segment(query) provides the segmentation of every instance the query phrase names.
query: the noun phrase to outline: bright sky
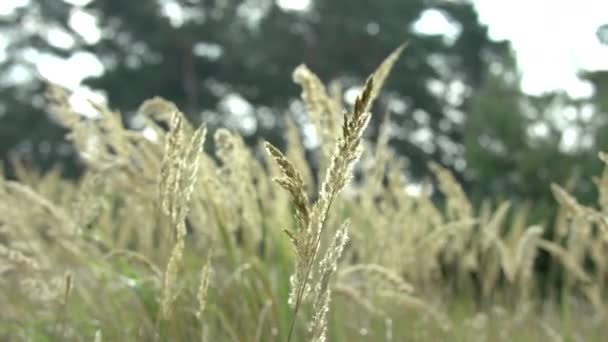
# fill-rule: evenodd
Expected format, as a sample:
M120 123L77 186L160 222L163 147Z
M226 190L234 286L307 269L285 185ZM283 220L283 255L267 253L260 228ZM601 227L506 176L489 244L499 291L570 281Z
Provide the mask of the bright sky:
M516 52L519 65L523 72L522 85L525 91L536 94L555 89L566 89L572 96L586 96L591 92L590 86L577 80L576 74L579 69L596 70L603 69L608 71L608 46L600 44L596 36L596 30L600 25L608 23L608 0L474 0L482 21L489 26L491 37L497 39L507 39L511 41Z
M473 0L479 12L481 20L489 26L491 37L497 39L509 39L513 44L523 76L522 85L526 92L536 94L557 89L564 89L574 96L588 96L591 92L591 87L577 79L576 72L582 69L592 70L603 69L608 70L608 47L599 43L595 33L599 26L608 22L608 0ZM39 70L43 76L71 88L75 87L83 76L101 72L100 65L92 55L78 54L66 62L44 56ZM94 41L99 32L91 28L95 19L82 12L76 12L70 23ZM454 28L447 25L445 19L435 14L427 15L421 26L428 31L454 33ZM27 4L28 0L0 0L0 14L8 12L13 8ZM298 10L305 8L309 0L277 0L282 7ZM85 3L90 0L68 0L73 3ZM61 41L60 33L56 33L56 41Z

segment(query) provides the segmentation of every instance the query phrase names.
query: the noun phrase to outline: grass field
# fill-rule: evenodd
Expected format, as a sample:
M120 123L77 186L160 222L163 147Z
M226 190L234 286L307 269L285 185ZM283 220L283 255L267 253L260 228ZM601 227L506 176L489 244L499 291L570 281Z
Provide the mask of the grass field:
M608 170L598 177L599 202L595 208L583 207L561 187L552 185L560 213L554 222L531 224L526 206L489 200L480 208L474 208L450 172L439 165L430 165L444 200L434 202L428 194L409 195L401 163L388 146L388 124L373 143L362 138L370 117L369 109L402 49L396 50L370 77L354 106L343 115L342 104L305 65L294 70L294 81L302 86L302 99L321 140L319 170L315 175L307 163L295 125L288 123L288 149L283 152L267 143L250 150L239 135L221 128L208 137L205 127L192 127L173 104L157 97L143 103L139 111L156 138L147 138L140 132L124 129L119 114L98 106L99 117L90 119L73 112L62 89L50 87L51 112L70 132L69 137L87 167L78 181L61 179L59 169L43 174L14 163L18 180L0 179L0 341L525 341L603 341L608 334L606 284L608 273ZM215 150L208 154L203 148L205 139L213 139ZM356 182L351 180L354 166L362 172Z

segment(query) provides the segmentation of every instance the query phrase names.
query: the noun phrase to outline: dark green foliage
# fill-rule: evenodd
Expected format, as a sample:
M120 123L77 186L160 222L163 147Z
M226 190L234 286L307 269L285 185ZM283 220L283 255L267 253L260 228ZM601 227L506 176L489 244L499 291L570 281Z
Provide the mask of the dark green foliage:
M438 129L448 110L466 111L474 91L464 93L458 104L447 103L444 94L433 93L426 84L431 80L449 83L456 81L462 82L465 89L476 90L487 72L489 61L499 62L509 53L507 44L490 42L485 26L480 24L473 6L468 3L409 1L394 0L378 2L337 0L333 1L312 1L309 11L286 11L271 1L175 1L187 16L193 16L181 25L173 25L170 18L163 15L163 1L131 1L91 1L85 8L96 15L103 34L102 39L91 46L81 39L76 39L76 45L68 51L55 49L38 34L24 35L21 40L23 46L33 45L35 39L37 48L64 56L82 50L93 52L104 63L106 71L101 77L87 80L87 85L107 91L109 102L125 113L131 113L142 100L158 94L173 101L196 122L211 120L200 113L205 109L214 110L221 99L229 93L238 93L257 108L267 108L278 120L276 125L257 124L258 130L247 140L254 143L260 135L271 141L281 141L282 116L290 100L298 94L298 89L289 80L292 69L303 61L327 80L341 80L345 88L363 83L359 75L366 75L375 67L375 63L403 41L408 41L408 50L396 67L387 88L391 97L405 101L406 109L393 117L399 126L394 144L399 153L408 156L412 174L421 175L429 158L445 158L446 152L437 147L430 153L424 151L409 136L421 126L411 116L417 110L427 113L431 130L457 144L463 141L463 125L455 124L444 130ZM69 34L79 37L66 23L72 4L51 5L37 0L13 18L6 18L7 22L34 17L64 28ZM442 35L432 35L416 32L413 25L424 11L433 8L440 11L461 31L452 41ZM41 91L20 86L21 91L28 93L19 100L20 108L10 103L11 117L18 115L32 117L35 123L51 130L53 125L45 120L40 107L31 106L31 96ZM1 145L7 150L12 150L23 140L33 140L19 133L32 123L25 123L11 131L12 140ZM221 52L217 56L200 56L195 53L202 42ZM389 97L384 97L376 111L382 113L390 106ZM36 139L57 143L60 134ZM11 87L3 98L13 97L17 87ZM378 114L372 132L382 118ZM8 60L3 63L10 66L16 60ZM255 9L259 16L252 15L251 9Z
M35 66L24 58L25 52L33 50L65 58L82 51L94 53L104 65L105 74L84 81L91 88L104 90L113 106L122 112L126 125L142 100L159 95L176 103L196 125L205 120L212 131L230 121L231 114L221 104L228 94L238 94L251 104L256 126L243 137L251 146L263 138L279 146L284 146L284 114L300 91L289 79L295 66L304 62L325 81L340 80L343 90L363 84L361 76L370 73L378 61L402 42L408 42L406 52L395 66L384 93L377 103L368 133L374 138L385 113L390 110L395 125L391 144L398 154L408 160L407 171L415 180L428 175L427 162L433 159L452 169L467 191L477 198L498 194L516 200L524 198L552 203L548 183L580 179L578 195L584 200L594 198L587 175L600 170L595 151L608 147L601 129L596 129L592 146L576 153L564 153L559 147L562 132L550 127L548 139L532 143L527 135L530 124L545 120L555 101L572 105L574 101L560 94L550 94L536 98L528 97L520 91L517 67L508 43L491 41L472 4L466 1L382 0L312 0L306 11L287 11L271 0L147 0L141 1L101 0L91 1L82 8L95 15L102 34L100 41L90 43L69 25L70 13L79 7L67 2L31 0L30 4L0 18L0 34L8 38L5 59L0 59L0 155L6 168L12 158L47 169L59 162L67 175L76 175L80 169L69 145L61 141L65 131L44 113L43 82L36 78ZM414 23L428 10L438 11L447 18L457 33L453 36L418 32ZM45 23L45 28L60 28L74 38L73 47L61 48L50 44L44 28L21 30L16 28L31 22ZM608 112L605 76L602 72L585 73L597 90L594 100L599 112ZM164 15L166 6L181 9L182 21ZM15 67L30 71L29 77L15 80ZM488 144L501 145L504 151L488 150ZM606 124L600 120L589 125L599 128ZM598 37L602 40L604 29L599 28ZM530 119L530 107L536 116Z

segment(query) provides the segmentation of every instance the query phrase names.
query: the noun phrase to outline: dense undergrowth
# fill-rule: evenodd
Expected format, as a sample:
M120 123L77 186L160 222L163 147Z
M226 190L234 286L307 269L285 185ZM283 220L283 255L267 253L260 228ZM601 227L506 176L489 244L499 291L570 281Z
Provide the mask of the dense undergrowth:
M430 166L444 199L439 205L429 194L408 195L401 163L388 147L388 119L374 144L361 137L370 117L369 109L402 49L395 51L369 79L353 107L343 115L342 104L305 65L294 70L294 81L302 86L302 99L321 140L318 175L309 168L294 124L288 123L288 147L285 154L269 144L250 150L239 135L221 128L213 134L214 154L204 153L205 127L192 127L173 104L158 98L144 102L138 113L145 121L150 134L124 129L119 114L97 105L98 117L86 118L70 109L67 92L53 86L49 91L52 115L71 131L69 136L87 167L79 181L62 180L59 170L41 174L15 163L17 181L0 177L0 339L36 341L195 341L492 341L601 340L608 332L606 317L608 262L608 170L597 179L599 202L597 208L582 207L561 186L552 186L560 210L557 220L530 226L526 207L514 207L508 201L475 209L449 171L434 163ZM361 178L351 182L353 165L360 159Z

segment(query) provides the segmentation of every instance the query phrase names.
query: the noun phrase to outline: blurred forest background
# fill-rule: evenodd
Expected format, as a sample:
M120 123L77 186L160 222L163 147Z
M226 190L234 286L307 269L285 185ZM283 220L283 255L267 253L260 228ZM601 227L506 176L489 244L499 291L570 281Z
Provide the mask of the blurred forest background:
M77 177L81 166L61 128L45 109L45 81L40 72L40 60L68 59L75 69L93 60L92 76L73 86L75 105L87 116L87 105L82 98L108 102L112 108L122 111L125 125L135 130L143 129L136 111L142 100L158 95L176 103L194 123L207 122L211 130L223 126L240 132L252 146L263 138L282 146L287 115L296 122L313 160L316 146L312 128L298 99L300 90L290 79L295 66L304 62L348 102L352 102L366 75L403 41L408 45L374 110L373 122L367 133L372 142L385 115L391 114L391 145L407 162L405 171L410 180L419 181L428 176L427 163L434 159L453 171L476 204L487 197L533 203L540 218L555 206L548 186L552 182L571 185L571 191L586 204L595 198L591 178L602 170L596 152L608 149L608 71L581 71L580 75L594 87L593 96L572 99L564 90L532 96L521 90L521 74L510 41L492 41L472 2L439 0L318 0L300 1L302 8L288 7L283 0L157 0L135 1L109 0L15 0L9 11L0 12L0 154L6 174L11 176L14 161L45 170L59 164L66 177ZM447 33L427 32L418 26L424 15L442 15L454 29ZM596 40L608 42L608 28L598 27Z

